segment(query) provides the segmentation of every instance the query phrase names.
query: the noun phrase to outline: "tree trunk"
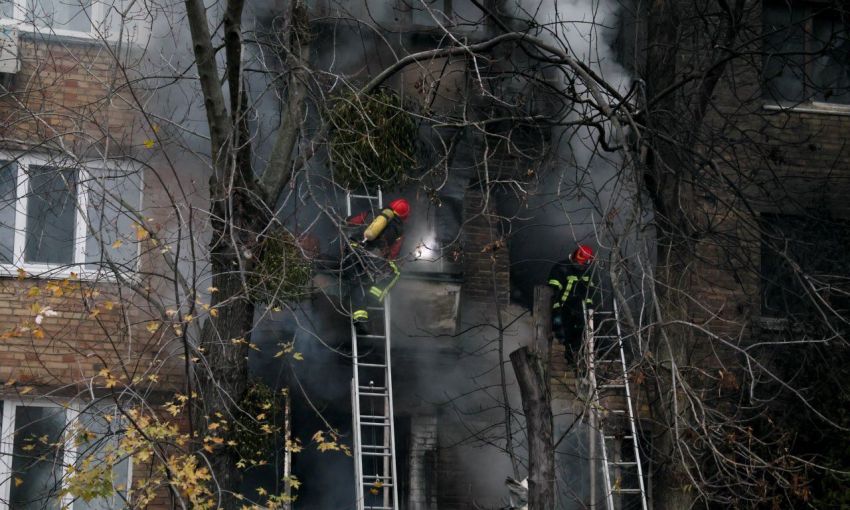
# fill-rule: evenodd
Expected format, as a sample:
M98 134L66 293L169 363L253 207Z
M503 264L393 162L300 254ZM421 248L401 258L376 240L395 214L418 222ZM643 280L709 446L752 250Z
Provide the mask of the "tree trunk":
M510 357L519 385L526 422L529 456L529 469L528 486L530 510L550 510L554 508L554 486L555 476L554 467L553 420L549 396L546 371L540 357L531 353L528 347L523 347L511 353Z
M209 421L219 413L232 423L241 419L237 406L247 388L248 376L248 360L247 333L251 331L255 306L244 294L241 273L214 263L212 285L218 289L213 298L213 303L227 301L229 305L218 308L219 314L216 318L210 317L203 327L200 341L201 361L194 365L198 397L194 402L192 419L198 434L197 441L201 444L207 432ZM222 447L207 457L215 479L215 486L222 498L221 508L228 510L239 508L240 504L232 495L239 492L242 476L236 465L239 457L228 447ZM232 342L238 338L245 338L246 342Z
M534 337L531 344L531 350L527 347L523 347L511 353L510 357L519 385L526 422L526 431L528 439L529 463L528 487L529 491L529 510L549 510L554 508L554 485L555 481L553 431L553 421L550 398L549 367L551 347L551 300L552 290L547 286L535 286L533 313L534 323Z

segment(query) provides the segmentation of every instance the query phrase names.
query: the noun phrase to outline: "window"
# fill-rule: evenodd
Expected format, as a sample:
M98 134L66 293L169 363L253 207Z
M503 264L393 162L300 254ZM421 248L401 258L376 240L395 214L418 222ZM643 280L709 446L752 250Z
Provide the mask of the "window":
M25 30L61 35L80 36L86 37L95 35L95 28L100 28L97 20L103 20L105 6L91 0L0 0L0 15L3 19L3 24L18 26Z
M788 318L795 322L805 322L812 317L822 320L822 311L828 316L850 317L850 262L846 255L846 248L850 243L850 223L823 218L773 214L766 214L762 217L763 237L761 251L762 297L762 316Z
M133 272L137 261L138 247L133 226L141 203L141 177L137 169L89 164L84 167L74 162L23 155L0 160L0 266L8 274L15 274L19 267L34 275L62 277L74 272L84 276Z
M800 2L788 0L765 0L763 7L764 58L763 63L763 95L776 103L798 103L812 101L817 102L850 104L850 8L819 2Z
M106 459L106 453L115 442L117 428L120 421L115 414L114 408L89 407L82 411L76 406L37 401L29 402L3 401L2 406L2 420L0 426L0 510L58 510L66 508L74 510L97 510L124 507L117 501L122 501L130 482L131 468L129 459L122 459L111 468L115 502L106 496L89 501L75 500L73 495L62 495L63 482L69 465L79 465L87 459ZM80 431L84 438L71 437L70 431Z

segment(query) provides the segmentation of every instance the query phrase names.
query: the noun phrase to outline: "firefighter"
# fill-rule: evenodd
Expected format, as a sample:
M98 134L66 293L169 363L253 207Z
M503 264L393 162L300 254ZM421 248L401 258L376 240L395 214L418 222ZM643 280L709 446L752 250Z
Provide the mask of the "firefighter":
M566 260L561 261L554 265L550 273L548 283L553 289L552 310L552 326L555 337L565 345L565 356L570 363L574 362L576 355L581 347L585 325L583 310L587 308L593 308L595 296L595 286L592 279L592 263L594 259L594 251L587 245L579 244Z
M352 296L352 318L358 326L358 330L365 331L369 316L366 304L370 300L381 303L398 280L400 273L396 263L403 241L403 224L410 215L410 207L408 201L402 198L393 201L377 215L373 217L370 211L364 211L347 218L347 224L359 227L349 243L355 256L356 275L352 278L358 282Z

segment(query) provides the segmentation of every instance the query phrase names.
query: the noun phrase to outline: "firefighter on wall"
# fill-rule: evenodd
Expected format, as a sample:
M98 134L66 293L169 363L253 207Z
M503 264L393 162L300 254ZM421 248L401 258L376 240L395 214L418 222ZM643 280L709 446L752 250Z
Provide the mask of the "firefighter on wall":
M552 310L552 327L555 338L565 344L565 356L570 363L575 362L576 356L582 344L585 323L583 313L584 307L593 308L596 291L592 278L592 263L594 259L594 251L587 245L579 244L568 258L555 264L550 272L548 284L553 289Z
M351 239L350 246L355 257L353 281L360 284L353 286L351 298L352 302L351 317L360 330L364 330L369 318L367 303L371 300L381 303L398 280L400 275L396 261L403 242L403 223L409 217L410 207L407 200L401 198L393 201L377 215L373 216L370 211L364 211L347 218L348 225L358 227L357 232Z

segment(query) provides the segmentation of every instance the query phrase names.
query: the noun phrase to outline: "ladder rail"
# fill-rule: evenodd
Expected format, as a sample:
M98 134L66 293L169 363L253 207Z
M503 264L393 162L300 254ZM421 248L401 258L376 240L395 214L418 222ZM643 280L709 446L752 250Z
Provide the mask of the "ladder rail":
M628 374L628 367L625 355L625 349L619 315L619 310L616 301L613 304L615 323L620 354L620 360L622 364L623 383L628 411L627 415L631 434L633 439L632 442L640 492L642 510L648 510L647 502L640 451L638 441L637 428L633 403L631 397L631 392Z
M590 415L592 420L591 429L595 428L600 442L603 482L605 490L605 503L608 510L614 510L613 494L611 488L610 472L609 471L604 429L599 419L599 414L598 407L601 401L598 389L598 383L596 377L596 365L593 310L588 310L583 304L583 315L585 323L585 334L587 341L588 363L588 376L592 398L591 405L594 410ZM590 490L595 493L596 488L591 485ZM595 469L592 465L591 469Z
M588 376L589 392L592 398L591 426L596 427L600 442L603 478L605 493L605 504L608 510L615 510L614 493L629 494L640 494L641 510L648 510L648 506L638 439L634 405L631 399L631 388L629 382L629 372L625 352L625 346L618 308L615 301L612 312L601 312L613 316L615 332L616 346L619 352L615 353L617 360L611 362L619 365L618 377L622 377L624 383L603 385L603 389L611 389L618 388L623 390L626 406L625 410L613 409L609 411L626 417L630 436L622 436L631 439L635 462L609 462L609 457L604 424L599 416L602 398L596 372L598 361L596 357L596 332L593 309L589 310L583 305L583 313L588 353ZM610 466L622 467L627 465L635 467L638 481L638 488L613 488L611 479ZM602 338L613 338L603 334ZM591 491L595 491L595 487L591 487Z
M397 485L397 470L395 452L396 452L395 441L395 434L392 383L390 329L390 297L388 294L384 300L384 311L385 355L386 365L385 372L387 393L386 402L387 402L389 429L388 433L390 450L392 454L389 459L391 464L392 490L393 508L399 509Z

